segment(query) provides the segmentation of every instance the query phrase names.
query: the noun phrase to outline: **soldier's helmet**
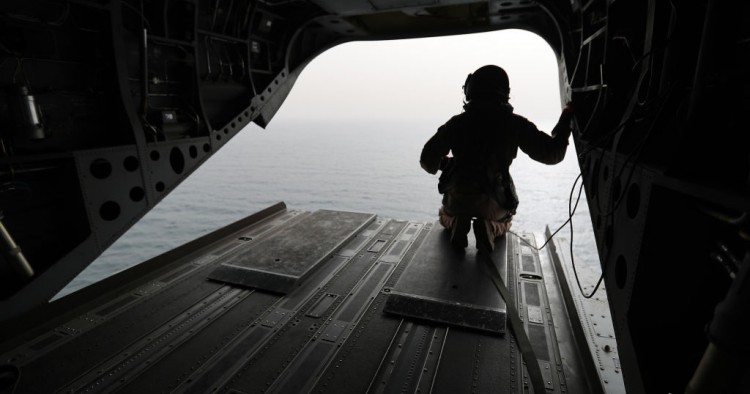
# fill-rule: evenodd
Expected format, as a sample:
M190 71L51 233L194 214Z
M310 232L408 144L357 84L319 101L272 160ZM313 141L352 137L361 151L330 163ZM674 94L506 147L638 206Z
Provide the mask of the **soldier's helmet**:
M484 99L495 100L499 99L507 101L509 97L510 90L509 85L509 79L507 73L500 67L493 65L486 65L478 69L473 73L468 75L463 87L465 96L467 102L478 99Z

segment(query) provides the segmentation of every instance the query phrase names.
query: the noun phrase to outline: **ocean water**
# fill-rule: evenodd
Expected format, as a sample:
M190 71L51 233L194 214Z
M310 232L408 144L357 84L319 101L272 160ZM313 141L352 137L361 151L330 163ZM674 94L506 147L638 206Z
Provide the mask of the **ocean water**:
M437 192L437 176L425 173L419 165L419 155L424 144L441 123L392 121L290 121L281 119L264 130L253 125L243 130L161 202L63 290L58 298L148 259L280 201L284 201L290 209L301 210L332 209L377 213L380 217L428 222L436 220L441 197ZM550 166L534 162L521 152L511 168L521 202L511 230L542 233L547 224L553 231L567 219L570 191L579 169L571 142L565 160L558 165ZM586 199L584 195L573 218L575 235L573 249L578 263L585 269L599 266ZM536 122L541 130L551 130L553 121ZM559 236L570 237L566 226Z

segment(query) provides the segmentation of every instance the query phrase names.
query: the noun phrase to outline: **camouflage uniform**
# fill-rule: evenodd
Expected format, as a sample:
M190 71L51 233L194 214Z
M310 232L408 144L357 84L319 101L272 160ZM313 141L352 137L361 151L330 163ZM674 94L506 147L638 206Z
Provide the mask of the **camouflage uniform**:
M438 129L437 133L424 145L419 163L427 173L436 174L445 156L452 151L455 162L454 172L445 188L442 206L439 211L441 225L452 231L456 225L460 225L464 234L468 232L468 222L458 223L457 218L470 218L485 219L488 233L492 240L506 232L511 226L512 214L502 205L502 197L495 196L488 188L489 179L508 170L519 148L533 159L546 164L556 164L564 159L571 130L569 115L564 114L549 136L538 130L534 124L521 116L514 114L511 106L505 102L491 101L473 101L465 107L467 112L456 115Z

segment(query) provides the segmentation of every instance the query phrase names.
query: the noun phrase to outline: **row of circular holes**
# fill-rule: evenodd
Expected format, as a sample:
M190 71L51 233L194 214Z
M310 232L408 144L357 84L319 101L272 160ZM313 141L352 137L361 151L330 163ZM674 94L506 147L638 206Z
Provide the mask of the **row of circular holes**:
M223 129L223 133L228 136L230 129L235 129L238 125L233 121L230 126ZM243 116L241 115L237 118L236 122L243 123ZM219 142L222 138L221 134L218 134L217 130L216 139ZM249 118L250 114L248 111L245 111L243 115L247 118ZM277 79L273 81L274 85L279 85L279 80ZM274 90L270 87L266 89L269 94ZM265 96L260 94L260 100L263 101L265 100ZM250 112L254 112L256 107L250 107ZM281 77L285 77L285 72L281 72Z
M640 187L634 182L629 185L625 202L626 206L626 213L630 219L635 219L639 213L641 196ZM627 271L628 273L627 260L623 254L619 254L615 262L614 272L615 274L615 283L620 290L624 289L627 283ZM599 167L601 163L597 162L592 168L591 176L593 189L598 189L598 176L600 176L600 171ZM608 248L612 248L613 238L613 230L610 224L605 231L605 244ZM621 191L621 185L619 177L611 179L614 183L612 189L613 196L619 196ZM609 181L609 167L605 164L601 174L602 180L605 182ZM598 215L596 221L597 229L600 229L602 224L601 215ZM599 194L595 192L593 196L595 198Z
M97 159L92 162L90 169L93 176L98 179L105 179L111 174L112 170L111 164L106 159ZM113 201L106 201L100 208L100 215L104 220L111 221L119 217L120 212L120 208L119 204ZM184 170L184 158L179 148L174 147L170 154L170 161L173 171L179 174ZM127 156L123 164L126 170L131 172L137 170L139 164L138 159L132 156ZM140 187L133 187L129 193L131 200L137 202L142 200L145 195L145 191ZM192 145L189 148L189 154L192 159L197 158L197 148ZM160 159L160 153L155 150L150 153L150 157L154 162ZM157 192L164 192L165 186L162 181L156 183L155 188ZM203 150L207 153L211 150L210 145L204 143ZM231 126L232 129L236 128L236 123L232 121ZM229 134L229 128L224 128L224 134ZM239 116L237 121L241 123L244 117ZM245 111L244 116L249 118L249 112ZM221 135L217 134L216 139L221 141ZM262 94L260 97L261 101L266 100ZM274 79L274 84L278 85L279 81ZM285 72L281 72L281 77L285 77ZM268 93L272 93L272 89L269 86ZM251 111L256 110L252 106Z
M89 168L91 175L97 179L107 179L112 173L113 168L109 160L102 158L94 159ZM170 163L172 168L175 173L180 174L184 169L184 156L181 150L177 147L173 147L170 153ZM139 160L134 156L127 156L123 161L123 168L129 172L134 172L139 168L140 164ZM197 158L198 152L196 146L192 145L188 148L188 155L193 159ZM150 152L149 158L153 161L158 161L161 156L159 151L155 150ZM206 153L210 152L211 148L209 144L203 144L203 151Z
M233 121L230 125L231 126L223 128L223 133L228 136L230 129L230 127L233 131L237 126L237 124ZM218 141L222 140L222 135L217 133L219 132L217 130L216 139ZM236 121L242 123L243 121L243 115L239 115ZM249 118L249 112L245 110L244 115L244 116ZM253 107L251 107L251 111L253 111L256 109ZM263 98L263 96L261 96L261 101Z
M634 219L637 217L640 207L640 188L637 183L632 182L629 186L626 198L626 212L629 218ZM600 171L600 164L598 161L592 168L591 174L592 188L595 192L591 198L596 198L599 184L598 179ZM619 196L621 191L621 185L620 178L618 177L613 179L612 192L613 196ZM601 174L602 180L606 183L609 179L609 167L605 164ZM596 227L600 227L599 222Z
M108 160L100 158L92 161L89 169L92 175L98 179L107 179L112 172L112 166ZM117 202L109 200L105 202L100 206L99 213L101 218L106 221L111 221L117 219L121 212L120 206ZM183 172L185 163L182 151L177 147L173 147L170 153L170 164L174 172L178 174ZM123 166L126 171L131 172L136 171L140 165L139 160L133 156L127 156L123 162ZM134 186L129 193L129 197L132 201L137 202L141 201L145 196L145 190L139 186ZM189 156L194 159L198 157L198 149L192 144L188 149ZM150 157L152 161L159 161L161 154L156 150L150 152ZM165 183L160 181L155 184L155 190L162 193L165 189ZM204 152L208 153L211 149L209 144L204 144L203 147Z

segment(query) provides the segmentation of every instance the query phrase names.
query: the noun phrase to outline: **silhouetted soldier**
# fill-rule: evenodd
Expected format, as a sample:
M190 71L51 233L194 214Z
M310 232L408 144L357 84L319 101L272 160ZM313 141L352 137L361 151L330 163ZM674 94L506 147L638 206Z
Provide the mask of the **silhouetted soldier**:
M546 164L556 164L563 160L567 148L573 107L568 103L550 136L538 130L534 124L521 116L514 114L512 106L508 103L510 90L508 76L502 68L492 65L487 65L468 75L463 88L465 96L464 112L451 118L425 145L421 153L420 164L428 173L434 174L442 170L438 189L444 194L443 205L439 211L440 223L450 231L451 244L464 249L468 244L467 235L474 217L474 230L479 251L491 252L494 248L494 240L509 230L518 202L509 168L519 148L533 159ZM453 157L448 157L449 150L453 152Z

